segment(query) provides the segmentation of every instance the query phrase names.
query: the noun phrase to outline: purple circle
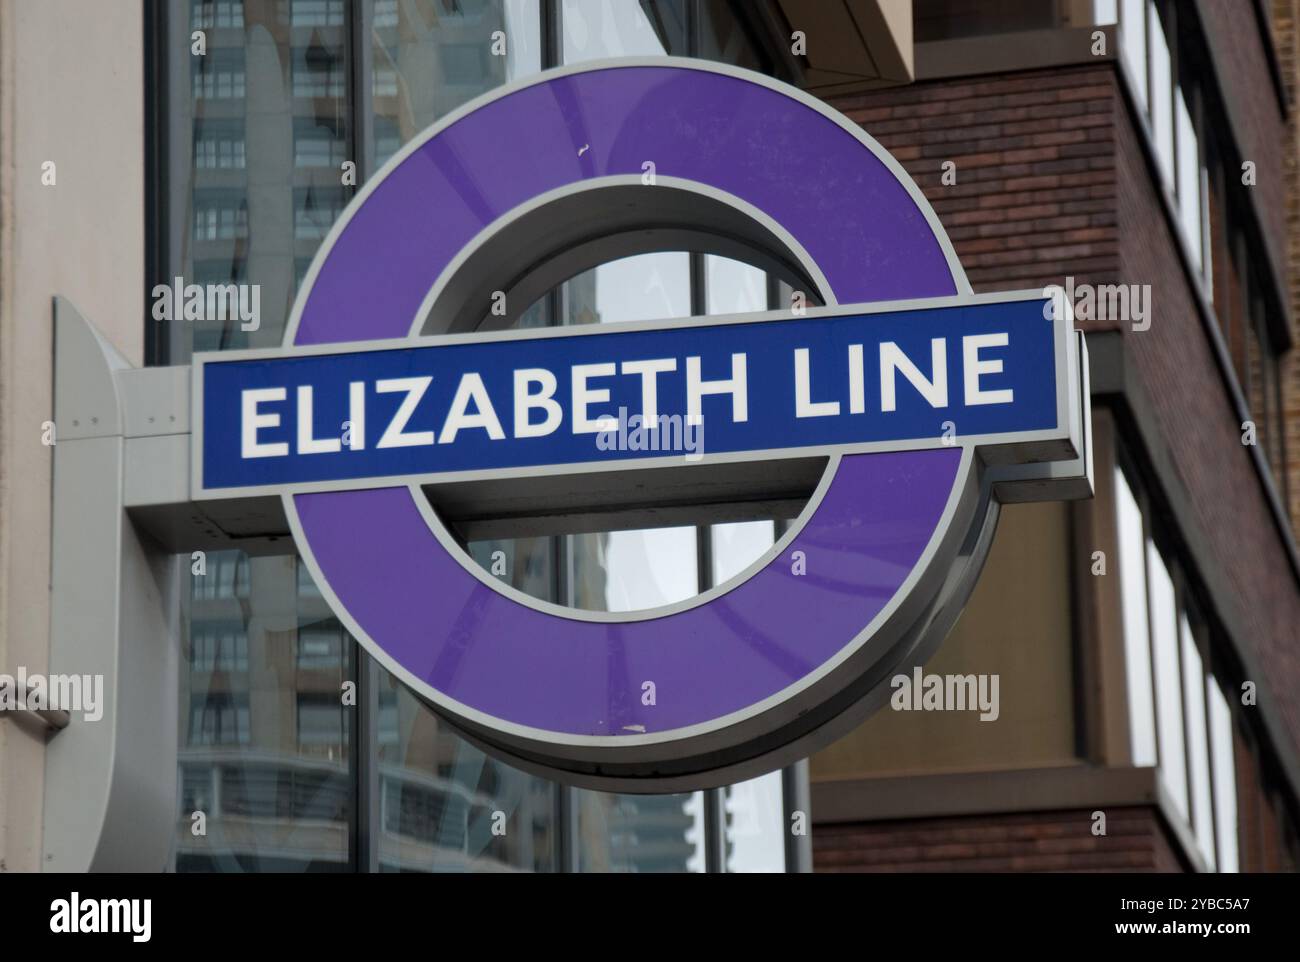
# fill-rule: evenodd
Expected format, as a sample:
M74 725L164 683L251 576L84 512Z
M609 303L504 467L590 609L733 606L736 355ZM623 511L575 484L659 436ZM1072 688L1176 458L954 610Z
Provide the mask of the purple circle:
M955 448L844 457L818 508L780 556L718 598L682 611L601 623L532 609L486 585L438 542L406 487L294 495L293 504L307 552L358 629L434 698L561 741L570 736L633 736L708 725L798 685L843 651L895 596L931 543L959 472L961 451ZM348 210L306 296L293 342L300 345L405 337L430 287L460 250L496 219L541 194L578 182L618 174L641 174L644 161L653 161L657 174L690 180L732 194L773 218L811 255L841 303L953 295L957 287L940 241L909 189L869 146L819 109L756 79L676 64L609 66L555 76L484 102L419 144ZM798 575L790 560L799 550L816 561ZM642 704L644 681L656 683L655 704Z

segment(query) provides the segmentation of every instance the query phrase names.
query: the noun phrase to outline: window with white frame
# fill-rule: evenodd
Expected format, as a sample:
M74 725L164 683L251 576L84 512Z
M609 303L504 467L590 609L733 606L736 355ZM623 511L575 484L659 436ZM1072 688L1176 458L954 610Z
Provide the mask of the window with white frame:
M1237 810L1231 708L1209 667L1209 627L1196 613L1171 557L1157 548L1150 531L1145 499L1124 468L1115 467L1115 514L1132 760L1135 767L1157 767L1161 786L1190 831L1205 867L1223 872L1237 871Z
M1209 719L1209 734L1211 757L1211 774L1217 847L1217 865L1220 872L1235 872L1239 870L1237 827L1237 803L1232 713L1229 703L1220 686L1212 677L1206 676L1206 685Z
M1159 168L1167 186L1174 184L1174 134L1172 78L1172 62L1167 36L1157 9L1152 1L1148 0L1148 55L1150 67L1149 109L1152 135L1154 140Z
M1203 229L1201 221L1202 205L1202 179L1198 139L1186 98L1186 91L1180 86L1175 95L1177 147L1177 195L1179 215L1184 233L1197 269L1204 271Z
M1148 605L1151 624L1152 655L1158 742L1158 767L1161 772L1163 785L1184 819L1189 817L1186 754L1182 705L1182 687L1179 661L1178 614L1174 583L1162 554L1149 539L1147 545Z
M1186 613L1180 615L1180 638L1184 687L1183 696L1186 725L1188 774L1193 829L1201 850L1212 868L1215 861L1215 846L1209 750L1209 739L1205 703L1205 676L1202 657Z
M1182 82L1174 75L1177 58L1159 8L1153 0L1122 0L1120 11L1120 54L1140 117L1149 132L1161 178L1175 196L1177 216L1194 266L1209 291L1212 281L1208 208L1209 182L1192 103L1192 91L1187 87L1187 72L1182 70Z
M1121 55L1131 80L1131 86L1135 94L1140 112L1144 113L1148 110L1147 87L1146 17L1146 0L1122 0L1120 28Z
M1115 481L1119 562L1118 570L1121 586L1129 716L1130 748L1133 765L1141 767L1155 766L1157 760L1155 718L1145 572L1143 518L1137 502L1122 470L1116 467Z

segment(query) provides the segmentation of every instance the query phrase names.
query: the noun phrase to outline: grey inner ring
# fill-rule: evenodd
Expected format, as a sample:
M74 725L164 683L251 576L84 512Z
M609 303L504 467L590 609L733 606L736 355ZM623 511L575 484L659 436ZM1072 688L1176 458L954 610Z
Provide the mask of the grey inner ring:
M697 183L665 177L649 187L633 176L599 178L549 193L507 214L484 230L447 269L427 297L410 333L437 334L506 329L515 325L524 311L549 291L586 270L629 256L666 251L687 251L718 255L742 261L772 274L816 300L833 304L826 280L792 236L739 199ZM492 314L493 298L497 292L505 294L505 314Z
M631 255L682 250L728 257L766 271L807 296L808 306L836 303L827 280L803 246L771 217L739 198L705 184L669 176L657 177L653 185L632 174L584 180L538 196L492 222L450 263L428 293L411 327L412 336L502 330L516 326L522 314L543 295L586 270ZM619 470L549 479L452 482L425 489L440 515L467 540L741 520L756 517L795 518L828 468L824 457L752 464L679 465L638 472L635 486ZM493 300L504 293L505 312L493 314ZM589 511L575 510L575 505L600 506Z

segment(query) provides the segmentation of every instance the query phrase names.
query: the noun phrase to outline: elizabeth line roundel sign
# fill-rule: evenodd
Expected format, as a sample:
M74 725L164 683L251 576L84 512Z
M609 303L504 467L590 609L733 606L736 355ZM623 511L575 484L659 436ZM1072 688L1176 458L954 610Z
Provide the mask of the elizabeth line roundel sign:
M548 72L477 99L416 138L369 181L333 227L306 277L281 348L195 355L192 498L280 495L299 551L333 610L366 650L472 740L520 765L570 782L608 789L666 791L722 784L798 759L849 728L883 700L887 678L920 664L955 620L988 549L1000 499L1058 498L1089 477L1085 360L1081 339L1043 291L973 296L939 221L898 163L855 125L804 93L757 74L696 60L607 61ZM783 538L744 573L685 603L627 614L578 611L534 599L508 586L473 562L424 493L444 485L565 486L600 476L633 487L674 467L679 491L727 469L769 474L810 458L825 462L820 481ZM743 239L780 270L815 289L822 308L686 320L505 331L474 323L494 283L526 291L525 272L559 281L621 249L611 236L648 238L647 217L664 239ZM598 443L620 412L700 426L704 445L697 453Z

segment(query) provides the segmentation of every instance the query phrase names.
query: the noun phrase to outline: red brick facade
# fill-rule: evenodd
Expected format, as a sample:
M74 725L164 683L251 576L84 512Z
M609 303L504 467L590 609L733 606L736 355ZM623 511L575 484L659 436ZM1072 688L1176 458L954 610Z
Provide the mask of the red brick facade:
M1150 331L1124 333L1140 377L1154 405L1171 454L1208 541L1240 604L1235 614L1248 628L1248 642L1272 679L1272 692L1300 749L1300 653L1295 626L1300 625L1300 590L1256 469L1242 443L1228 386L1215 358L1150 169L1111 63L1094 66L914 85L845 98L833 104L861 124L901 161L932 202L976 290L1042 287L1073 275L1077 282L1151 284L1154 308ZM942 163L955 162L956 185L942 184ZM1107 321L1083 321L1084 330L1126 327Z
M1061 281L1068 269L1079 282L1113 282L1119 270L1113 137L1116 90L1113 71L1109 65L914 85L831 101L833 105L860 124L900 161L926 193L952 241L976 291L1037 287ZM955 163L956 185L943 185L943 163Z
M1285 206L1286 228L1286 254L1289 267L1287 293L1293 332L1300 314L1300 124L1293 109L1288 121L1283 152L1287 197ZM1295 526L1300 529L1300 350L1292 350L1286 366L1287 376L1283 386L1282 405L1287 426L1287 437L1290 514ZM1283 80L1293 106L1300 89L1300 58L1296 47L1300 44L1300 7L1295 0L1273 0L1271 24Z
M1300 744L1300 585L1257 468L1245 446L1229 383L1220 367L1150 163L1112 61L1094 65L913 84L831 101L896 156L930 199L976 291L1043 287L1073 275L1077 283L1151 284L1153 310L1150 330L1132 333L1126 323L1082 321L1084 330L1122 330L1129 360L1148 397L1182 496L1217 569L1200 575L1228 584L1232 610L1217 613L1242 629L1236 639L1263 670L1274 706L1296 750ZM1078 829L1079 811L818 826L814 835L817 870L1035 870L1118 869L1177 870L1180 866L1155 808L1138 807L1112 812L1109 837L1097 839ZM1239 120L1262 169L1282 170L1283 123L1271 87L1252 74L1260 102ZM1264 232L1284 238L1286 186L1279 180L1257 188L1267 215ZM1286 386L1293 410L1300 407L1300 364ZM1226 57L1250 57L1237 40L1219 43ZM1292 472L1300 472L1300 436L1289 448ZM945 161L955 163L956 184L943 183ZM1292 431L1300 422L1300 410L1291 411Z
M1092 834L1092 812L1077 810L888 821L853 825L818 825L812 837L816 872L983 872L1180 871L1184 869L1155 809L1140 806L1108 810L1105 836Z

